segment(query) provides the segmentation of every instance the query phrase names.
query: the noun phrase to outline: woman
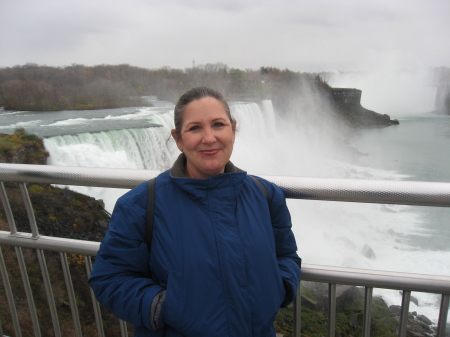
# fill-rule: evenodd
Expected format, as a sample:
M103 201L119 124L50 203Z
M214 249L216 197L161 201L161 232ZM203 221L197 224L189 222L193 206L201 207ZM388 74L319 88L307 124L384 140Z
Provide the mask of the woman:
M243 171L234 166L229 160L233 150L237 123L231 116L229 106L221 94L209 88L199 87L190 90L180 97L174 112L175 129L171 132L181 153L171 169L159 175L155 182L155 201L153 239L150 252L144 240L147 199L147 182L143 183L124 195L117 202L105 238L100 247L89 282L99 302L120 318L135 325L135 336L256 337L275 337L273 325L278 309L287 305L294 299L299 281L301 260L296 253L297 248L291 228L291 221L283 193L276 185L260 179L268 194L267 199L259 186Z

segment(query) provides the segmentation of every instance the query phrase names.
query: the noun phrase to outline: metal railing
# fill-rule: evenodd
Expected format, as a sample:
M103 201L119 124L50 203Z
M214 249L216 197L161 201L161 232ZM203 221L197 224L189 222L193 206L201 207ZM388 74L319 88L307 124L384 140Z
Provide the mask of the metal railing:
M27 273L22 248L36 249L55 335L61 336L56 306L45 258L44 251L58 252L61 262L71 310L76 336L82 336L80 321L66 254L79 254L84 256L86 269L88 276L92 268L92 259L99 247L99 242L86 241L40 235L37 226L32 206L25 183L35 183L123 188L130 189L160 173L156 171L70 167L11 164L0 164L0 195L10 231L0 231L0 245L14 246L31 315L35 336L41 336L32 290ZM365 287L365 298L363 324L363 336L370 336L372 297L373 289L377 288L401 290L403 292L398 336L406 336L410 300L412 291L433 293L442 295L436 334L440 337L444 337L447 319L450 295L450 277L334 267L303 264L302 269L302 280L328 284L329 301L328 306L328 336L335 336L336 308L336 284ZM450 183L415 182L407 181L384 181L341 179L261 176L275 183L282 188L288 198L302 199L373 203L450 207ZM25 205L32 233L18 232L3 182L18 182ZM0 270L16 336L22 336L13 294L7 272L7 268L0 248ZM91 292L98 335L104 336L100 306ZM301 297L299 292L295 302L294 336L300 336L300 319ZM121 336L127 336L127 328L125 322L119 321Z

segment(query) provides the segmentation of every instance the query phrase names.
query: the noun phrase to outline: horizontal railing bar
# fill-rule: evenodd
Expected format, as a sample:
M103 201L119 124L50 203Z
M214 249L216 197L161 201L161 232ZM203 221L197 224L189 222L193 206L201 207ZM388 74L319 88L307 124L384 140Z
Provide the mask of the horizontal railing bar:
M281 187L287 198L330 201L391 204L446 207L450 207L450 183L438 182L403 181L381 180L349 179L323 178L297 177L277 176L261 176Z
M260 175L264 178L278 185L285 193L287 198L315 200L353 202L412 205L450 207L450 183L439 182L393 181L353 179L318 178L276 176ZM159 171L143 170L73 167L41 165L10 164L0 163L0 181L16 181L32 183L44 183L66 185L73 185L131 189L140 183L158 175Z
M302 281L308 281L370 287L377 288L402 290L435 293L450 295L450 277L429 275L394 272L338 267L325 266L306 264L302 264ZM47 250L93 256L95 256L101 243L97 242L45 236L42 235L37 238L32 238L31 234L23 233L10 234L8 231L0 231L0 244L30 248Z
M0 231L0 244L4 244L14 246L36 249L48 250L75 254L95 256L100 246L100 242L87 241L83 240L72 239L56 237L46 236L41 235L33 238L31 233L26 233L20 232L13 234L6 231Z
M401 290L423 292L443 294L450 294L450 276L442 276L396 272L372 270L352 268L326 266L307 264L302 264L302 281L308 281L326 283L333 283L345 285L366 286L376 288Z
M140 183L156 176L160 173L159 171L128 169L106 168L78 167L55 166L47 165L36 165L0 163L0 181L17 181L31 183L40 183L102 187L131 189Z
M284 192L287 198L313 200L429 206L450 207L450 183L438 182L396 181L295 177L260 175L264 178L278 185ZM330 290L330 310L329 335L334 335L335 320L334 316L335 304L332 299L336 284L366 287L365 310L365 335L370 335L370 304L371 290L374 288L402 290L404 295L403 302L409 302L408 297L412 291L442 294L441 313L440 311L438 331L443 331L447 316L445 310L448 305L450 293L450 277L372 270L302 264L302 281L328 283ZM9 204L2 182L18 182L22 184L22 192L26 193L25 183L38 183L62 185L72 185L131 189L140 183L158 175L159 171L123 169L72 167L41 165L7 164L0 163L1 196L3 204ZM46 250L85 255L88 275L90 271L91 256L95 256L100 246L99 242L72 239L39 235L37 230L32 233L16 232L13 217L6 212L12 231L0 231L0 244L36 249L40 251ZM99 333L102 334L100 311L97 302L96 317ZM402 303L403 317L408 313L408 305ZM405 335L405 319L403 319L400 335ZM296 330L300 330L300 310L296 315L298 319ZM126 326L122 321L121 332L126 334Z

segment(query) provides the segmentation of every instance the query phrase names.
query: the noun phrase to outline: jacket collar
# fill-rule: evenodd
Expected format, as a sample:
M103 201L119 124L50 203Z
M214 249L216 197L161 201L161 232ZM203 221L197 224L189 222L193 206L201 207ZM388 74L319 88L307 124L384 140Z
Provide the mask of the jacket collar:
M205 197L208 191L218 195L228 196L234 199L237 197L240 192L242 185L247 173L237 167L230 161L225 165L225 173L203 179L198 179L186 177L185 171L187 158L184 153L181 153L170 170L170 176L176 185L183 190L187 192L194 198L201 198Z
M186 175L186 165L187 159L184 153L181 153L178 157L170 170L170 176L173 178L187 178ZM225 170L224 173L244 172L244 171L235 166L230 160L225 166Z

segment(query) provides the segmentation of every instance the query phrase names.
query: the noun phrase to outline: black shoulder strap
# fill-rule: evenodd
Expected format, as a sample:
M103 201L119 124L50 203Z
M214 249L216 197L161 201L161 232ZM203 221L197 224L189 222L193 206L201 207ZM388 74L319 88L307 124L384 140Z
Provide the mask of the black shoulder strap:
M270 209L270 197L267 190L260 180L254 176L249 175L249 176L258 186L263 192L267 200L269 207L269 211Z
M155 193L155 178L148 180L148 196L147 207L146 222L145 237L145 241L147 244L149 251L150 249L152 240L153 228L154 213Z

